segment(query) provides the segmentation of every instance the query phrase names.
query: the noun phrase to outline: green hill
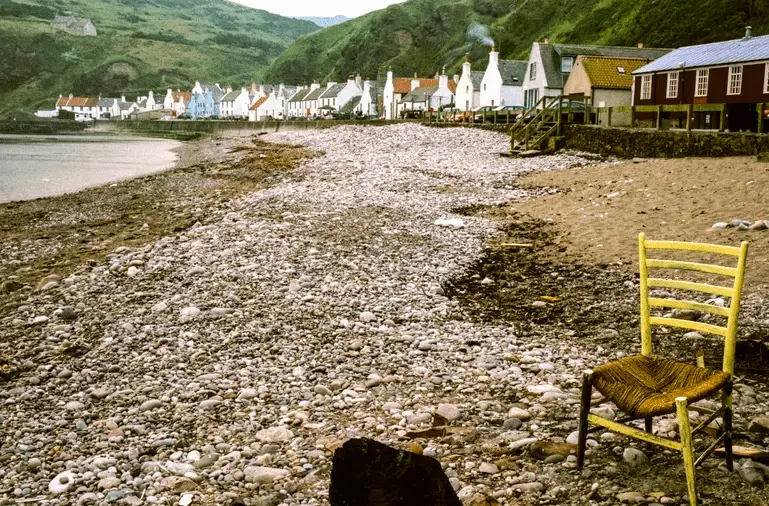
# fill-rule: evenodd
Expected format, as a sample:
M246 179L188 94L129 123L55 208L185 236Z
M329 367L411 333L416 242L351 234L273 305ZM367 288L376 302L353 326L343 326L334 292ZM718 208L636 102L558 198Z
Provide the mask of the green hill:
M296 38L318 30L318 26L308 21L287 18L220 0L0 0L0 94L0 116L31 111L36 108L52 108L59 94L99 94L111 96L146 94L149 89L160 91L170 88L189 89L195 80L216 82L238 86L260 78L265 68ZM53 28L51 22L55 15L67 12L78 18L91 18L98 31L98 37L78 37Z
M266 71L265 78L273 81L308 82L314 79L340 80L357 71L367 78L375 78L391 65L397 75L431 75L445 64L450 73L459 71L464 53L469 52L476 69L485 68L489 49L466 35L472 22L487 25L504 58L526 58L533 42L548 39L553 42L635 46L640 41L648 47L675 47L742 37L745 25L752 25L754 34L769 34L769 1L765 0L409 0L303 37L294 42Z

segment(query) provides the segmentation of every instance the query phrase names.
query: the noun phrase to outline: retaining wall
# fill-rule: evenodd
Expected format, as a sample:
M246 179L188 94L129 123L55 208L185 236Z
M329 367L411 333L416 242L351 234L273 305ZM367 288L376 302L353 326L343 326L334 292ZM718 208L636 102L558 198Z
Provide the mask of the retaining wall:
M72 120L53 120L27 121L0 121L0 133L9 134L51 134L80 132L90 125Z
M122 131L166 133L192 132L210 134L225 134L229 136L250 136L262 133L272 133L280 131L290 131L328 128L341 125L357 125L380 126L391 124L416 121L356 120L320 120L316 121L296 120L294 121L262 121L258 122L236 121L127 121L104 123L97 122L94 129L104 131Z
M635 157L653 158L700 157L744 156L756 155L769 150L769 134L743 133L693 132L646 130L615 128L585 125L565 125L563 131L567 149L577 150L628 159Z

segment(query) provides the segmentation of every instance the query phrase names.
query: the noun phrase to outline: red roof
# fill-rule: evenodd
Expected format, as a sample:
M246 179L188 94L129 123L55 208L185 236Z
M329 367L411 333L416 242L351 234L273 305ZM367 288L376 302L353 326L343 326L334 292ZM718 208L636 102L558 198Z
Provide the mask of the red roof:
M178 102L180 97L186 102L189 102L191 98L191 92L184 92L178 91L176 92L172 92L172 97L173 101Z
M407 94L412 91L411 86L412 78L393 78L394 93ZM418 78L420 87L437 87L439 84L439 80L432 78ZM456 92L456 84L453 80L449 80L448 87L455 95Z
M72 107L85 107L88 100L88 97L74 97L70 99L66 105Z
M61 96L58 100L56 104L56 107L61 107L66 106L67 102L68 102L69 98L68 96Z
M257 110L262 104L266 102L268 98L267 96L263 96L253 104L250 108L250 110Z

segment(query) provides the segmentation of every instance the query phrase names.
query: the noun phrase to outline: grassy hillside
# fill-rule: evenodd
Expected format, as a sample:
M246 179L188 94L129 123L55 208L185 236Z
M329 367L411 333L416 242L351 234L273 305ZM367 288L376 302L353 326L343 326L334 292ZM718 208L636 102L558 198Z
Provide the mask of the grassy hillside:
M532 42L547 39L557 42L633 45L642 42L648 47L673 47L742 37L745 25L752 25L754 34L769 34L769 0L410 0L298 39L270 66L265 75L268 80L307 82L313 79L342 79L358 70L366 77L375 77L391 65L397 75L411 75L414 71L427 76L446 64L449 72L459 72L464 53L470 52L475 68L484 68L487 60L488 48L467 36L468 25L475 22L487 25L504 58L516 59L527 57Z
M0 116L41 107L51 108L59 94L98 94L110 96L145 94L149 88L159 92L169 87L188 89L197 80L239 85L261 78L263 70L297 37L319 30L314 23L279 16L219 0L0 0L0 94ZM51 22L55 14L69 11L78 18L91 18L100 34L96 37L79 37L52 29Z

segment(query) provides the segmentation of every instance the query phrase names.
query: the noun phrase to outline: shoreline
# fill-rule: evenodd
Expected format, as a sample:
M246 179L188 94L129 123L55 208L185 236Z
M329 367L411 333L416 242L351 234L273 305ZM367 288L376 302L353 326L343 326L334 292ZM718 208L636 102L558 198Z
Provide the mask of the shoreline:
M292 171L298 161L313 154L301 148L268 144L247 138L204 138L185 142L172 150L178 157L173 168L56 196L0 203L0 315L12 307L15 301L46 276L65 277L78 267L92 260L101 260L105 254L120 246L140 247L164 236L185 230L197 222L206 222L213 218L221 204L236 196L268 186L273 175Z

